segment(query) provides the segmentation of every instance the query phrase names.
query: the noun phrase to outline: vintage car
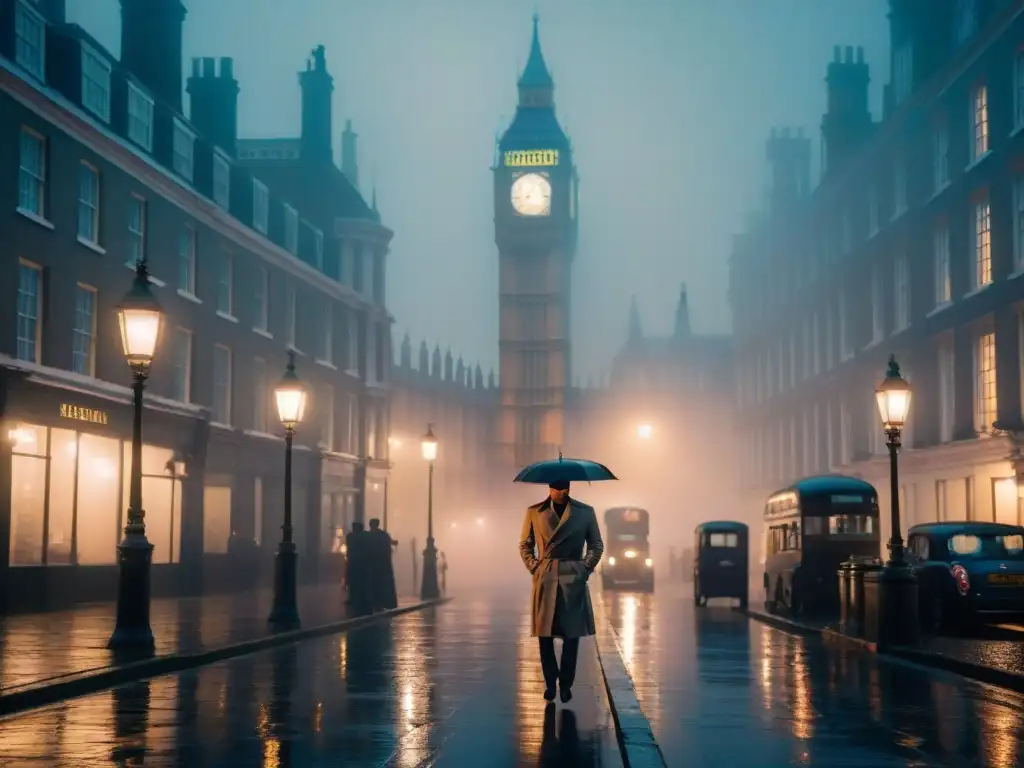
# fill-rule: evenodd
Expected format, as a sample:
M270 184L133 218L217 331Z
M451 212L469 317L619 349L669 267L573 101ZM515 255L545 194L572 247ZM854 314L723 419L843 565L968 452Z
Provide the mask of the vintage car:
M964 521L947 521L915 525L908 531L907 556L918 574L920 613L923 629L933 632L969 629L981 620L1003 616L1024 617L1024 527L992 522Z
M695 561L693 567L694 601L697 606L706 606L709 598L738 598L741 608L746 609L748 605L749 581L749 529L746 524L733 521L708 521L696 527L695 534Z

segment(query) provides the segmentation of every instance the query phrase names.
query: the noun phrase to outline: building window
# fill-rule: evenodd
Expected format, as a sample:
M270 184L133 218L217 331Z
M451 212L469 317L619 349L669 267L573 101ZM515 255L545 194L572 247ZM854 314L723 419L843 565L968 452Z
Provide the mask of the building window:
M819 315L816 311L813 316L812 327L812 341L813 373L816 377L821 371L821 344L819 322Z
M255 270L254 307L254 329L267 333L269 325L269 274L266 267L258 265Z
M105 122L109 122L110 116L111 82L111 64L97 52L82 42L81 47L81 68L82 72L81 89L81 97L83 106Z
M219 254L218 271L218 282L216 308L217 312L233 318L233 257L231 252L222 248Z
M1024 49L1019 49L1015 52L1014 61L1013 81L1014 91L1014 130L1018 130L1024 127Z
M332 330L333 326L332 307L329 299L325 297L323 300L321 321L318 325L317 334L318 343L316 353L317 360L324 363L333 364L333 335Z
M982 434L990 432L997 416L995 333L988 333L978 337L974 348L975 390L974 394L975 412L975 430Z
M911 95L913 87L913 46L908 40L896 48L893 54L893 97L896 105L900 105Z
M893 217L897 217L906 211L908 206L908 188L907 169L905 159L902 155L898 155L894 160L894 204Z
M359 367L358 352L358 317L356 313L350 310L346 319L347 333L347 350L346 371L352 374L358 374Z
M934 294L936 306L941 306L951 301L950 251L949 228L944 222L936 227L933 234L934 284Z
M991 214L990 201L986 198L975 203L974 228L975 241L974 246L974 289L980 289L992 282L991 243Z
M910 326L910 298L909 275L909 260L907 254L899 254L894 263L894 331L901 331Z
M229 162L223 155L215 151L213 157L213 196L214 202L224 210L229 210L230 206L230 182L231 170Z
M127 264L133 268L138 262L146 260L146 234L147 212L146 201L140 197L132 195L129 202Z
M193 179L194 169L194 151L195 135L181 122L174 120L172 167L175 173L191 183Z
M207 554L227 554L231 530L231 486L204 486L203 509L203 552Z
M989 151L988 87L984 84L978 84L972 91L972 127L971 154L970 158L972 162L977 161Z
M932 135L932 152L933 186L936 193L944 188L949 182L949 135L948 126L943 120L935 129Z
M872 342L875 343L881 340L885 336L884 323L884 290L883 277L881 268L876 266L872 272L871 289L872 321Z
M291 206L286 204L284 207L284 244L286 249L293 254L298 254L299 232L299 220L297 210Z
M954 22L954 37L956 45L961 45L973 36L977 28L977 15L976 0L956 0Z
M191 331L180 327L175 330L172 345L172 357L173 365L171 398L179 402L191 403L191 394L193 338Z
M333 387L324 384L320 398L317 404L318 408L317 418L321 424L321 443L324 449L331 452L335 451L335 414L334 409L335 393Z
M259 232L266 235L268 231L269 207L269 191L266 185L253 178L253 227Z
M296 317L297 311L296 290L294 285L290 281L286 290L285 325L285 337L286 345L293 349L297 349L296 342Z
M314 228L313 231L314 255L314 264L318 270L323 270L324 262L323 263L324 249L324 238L323 233L321 230Z
M29 213L41 218L45 216L46 145L42 136L23 126L20 137L19 198L18 206L21 211Z
M954 351L951 343L949 345L940 346L938 353L939 407L939 425L940 441L944 443L953 440L955 405L955 382Z
M839 321L839 332L841 355L841 359L845 360L852 355L852 347L851 340L849 336L848 305L845 292L841 291L839 295L838 317Z
M1014 259L1014 271L1024 271L1024 174L1014 178L1013 204L1013 237Z
M873 183L868 190L868 230L869 236L876 234L879 230L880 226L880 205L878 193L876 186Z
M196 233L193 227L186 225L182 228L179 238L179 289L191 296L196 296Z
M252 384L252 429L257 432L267 433L267 406L266 395L267 387L266 364L264 359L256 357L253 361L251 380Z
M212 417L214 422L223 425L231 425L232 387L232 356L231 351L228 347L221 345L215 345L213 357L213 392Z
M21 260L19 267L19 278L17 300L17 342L16 347L17 359L34 363L41 363L41 311L42 307L41 280L41 268Z
M133 142L147 151L152 151L154 115L154 101L135 85L128 82L128 138Z
M76 289L75 300L75 317L73 333L73 345L72 368L75 373L90 376L94 376L96 326L95 303L96 290L93 288L79 284Z
M78 239L97 245L99 241L100 185L99 173L96 168L84 161L80 163L79 172L78 232Z
M15 62L33 76L41 81L45 81L45 58L46 24L44 18L34 9L30 3L22 1L17 3L15 7Z

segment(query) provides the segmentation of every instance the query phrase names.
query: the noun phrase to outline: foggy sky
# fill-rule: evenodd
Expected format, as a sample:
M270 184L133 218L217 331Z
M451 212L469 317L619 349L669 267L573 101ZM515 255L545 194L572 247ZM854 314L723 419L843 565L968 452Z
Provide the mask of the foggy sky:
M824 73L833 45L862 45L872 69L872 105L877 118L882 84L888 79L886 0L549 0L276 0L186 0L185 56L233 56L240 85L240 134L243 138L299 135L298 73L313 46L324 43L334 83L335 154L345 118L351 118L359 135L361 188L367 199L375 184L384 223L395 231L388 274L389 307L397 318L395 345L406 330L490 367L497 366L497 256L493 239L491 166L496 135L514 115L517 77L528 51L532 11L540 10L542 46L556 82L557 114L573 141L580 174L580 239L574 274L574 368L582 375L603 372L625 333L630 294L638 295L646 333L669 333L680 281L688 283L693 326L696 332L728 332L730 315L726 299L729 242L763 189L764 141L771 126L801 126L816 138L824 105ZM119 0L68 0L68 15L119 56Z

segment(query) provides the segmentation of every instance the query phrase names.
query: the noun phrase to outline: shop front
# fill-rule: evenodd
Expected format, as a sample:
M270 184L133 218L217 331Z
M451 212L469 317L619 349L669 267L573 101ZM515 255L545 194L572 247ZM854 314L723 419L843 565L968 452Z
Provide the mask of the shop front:
M340 583L343 578L347 551L345 538L357 516L361 494L358 485L360 475L358 459L344 455L325 452L322 457L321 472L320 548L319 557L321 580L330 583Z
M126 522L131 466L132 403L130 390L58 373L0 366L0 511L0 598L6 611L38 610L89 601L114 600L117 582L117 548ZM183 566L195 561L197 553L188 547L189 531L202 525L202 508L190 502L190 472L202 450L204 412L200 409L147 398L143 429L142 492L147 536L153 545L152 593L157 596L183 592Z

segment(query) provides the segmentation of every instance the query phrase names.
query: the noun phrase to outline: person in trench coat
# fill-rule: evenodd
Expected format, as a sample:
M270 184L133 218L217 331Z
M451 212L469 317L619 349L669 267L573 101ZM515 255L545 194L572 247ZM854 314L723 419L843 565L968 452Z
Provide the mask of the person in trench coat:
M587 582L599 563L605 549L593 507L569 497L569 482L550 483L548 498L526 510L519 546L521 557L532 578L532 598L531 635L539 638L540 657L545 683L544 699L553 701L557 682L561 700L566 703L572 698L571 689L574 681L580 638L596 634L594 614ZM561 665L555 658L554 638L562 639Z

